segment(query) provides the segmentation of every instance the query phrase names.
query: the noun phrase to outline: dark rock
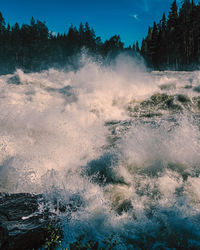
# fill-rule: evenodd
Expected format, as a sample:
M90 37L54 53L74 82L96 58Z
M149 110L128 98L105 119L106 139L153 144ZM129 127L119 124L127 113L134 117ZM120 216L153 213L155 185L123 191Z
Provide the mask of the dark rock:
M191 102L189 97L185 95L180 94L178 95L177 96L177 100L182 103L186 103Z
M139 106L139 107L136 106L134 110L136 112L140 111L140 116L150 117L159 116L163 115L158 111L162 110L166 110L174 112L175 111L181 111L182 109L182 107L176 103L175 102L175 97L171 95L168 95L164 93L159 93L155 94L149 99L142 102Z
M140 117L144 117L149 118L158 117L162 116L162 113L155 113L151 112L153 113L150 112L148 113L144 113L140 115Z
M72 87L69 85L66 86L58 90L59 92L59 93L63 94L67 96L71 96L72 94L71 90L72 92Z
M121 122L118 120L110 120L112 121L107 121L105 124L105 126L117 125Z
M186 95L183 94L169 95L165 93L157 93L153 95L149 98L150 99L145 100L140 103L135 105L130 102L127 107L128 114L132 117L145 118L161 117L162 116L167 114L181 113L186 111L187 112L189 111L195 113L199 112L200 106L200 97L195 97L191 99Z
M124 214L122 213L124 212L128 212L128 211L133 209L133 207L130 200L125 200L116 208L116 212L120 215Z
M188 89L190 89L194 87L191 85L187 85L183 88Z
M200 109L200 96L196 96L198 97L193 97L193 99L192 100L197 107L198 108Z
M52 203L54 207L54 208L57 212L58 213L65 213L66 217L69 218L70 218L72 213L75 212L80 209L84 207L85 205L83 198L79 195L81 194L74 194L70 196L67 200L63 199L62 195L59 195L59 194L55 197L51 197Z
M196 92L200 93L200 85L196 87L192 90L194 90Z
M77 101L77 98L72 87L69 85L68 85L64 87L59 89L55 88L47 88L45 89L49 92L53 92L61 94L67 101L67 103L72 103Z
M21 83L20 79L18 75L15 75L11 77L7 80L8 85L9 84L20 85Z
M8 221L12 221L15 220L15 221L19 220L23 217L28 216L36 211L38 207L38 199L43 197L40 195L34 195L36 196L29 194L1 194L0 197L0 216L4 215L7 219Z
M172 84L164 84L160 86L160 89L163 90L171 90L176 89L176 84L174 83L170 83Z
M8 231L5 227L6 226L0 225L0 249L4 249L3 248L6 243L6 241L7 243L9 238Z
M151 96L151 100L153 101L155 105L159 104L159 103L167 101L169 98L170 97L166 94L162 94L158 93L159 94L153 94L155 95Z
M115 167L114 167L118 161L118 159L116 155L111 153L106 153L97 159L90 161L87 165L84 171L83 170L83 175L85 174L90 178L93 183L97 183L102 186L104 186L108 184L125 184L124 179L120 176L117 175L115 171Z
M145 101L140 104L142 106L140 107L147 108L147 107L150 108L152 110L162 110L171 109L169 110L177 109L177 105L174 102L174 96L172 96L162 93L164 94L157 93L157 94L152 95L150 99Z
M19 250L28 249L38 249L42 247L45 243L47 235L47 226L53 220L56 224L56 219L55 215L50 212L47 207L45 201L44 197L41 195L34 195L22 193L18 194L10 194L0 193L0 222L1 220L0 229L0 249L4 250L9 249L21 249ZM43 207L42 211L39 210L39 206Z

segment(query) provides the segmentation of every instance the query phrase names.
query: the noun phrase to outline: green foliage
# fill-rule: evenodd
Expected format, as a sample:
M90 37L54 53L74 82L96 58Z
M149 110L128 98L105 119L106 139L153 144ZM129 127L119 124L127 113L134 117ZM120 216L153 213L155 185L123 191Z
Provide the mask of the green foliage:
M102 244L104 246L100 247L98 242L92 241L94 240L85 241L85 235L81 235L78 240L74 243L71 243L70 245L70 249L77 250L87 250L91 249L102 250L108 250L115 249L117 243L116 240L112 239L115 237L112 235L108 238L104 240Z
M60 250L61 246L62 233L60 229L61 228L57 228L51 224L48 224L45 230L46 232L46 237L44 247L44 249L48 249L49 250L55 249L59 247Z

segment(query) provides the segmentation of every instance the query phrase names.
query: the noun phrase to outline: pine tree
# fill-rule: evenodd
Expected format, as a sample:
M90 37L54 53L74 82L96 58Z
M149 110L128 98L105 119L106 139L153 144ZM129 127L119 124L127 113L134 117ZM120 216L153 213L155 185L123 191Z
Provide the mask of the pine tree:
M136 44L135 49L138 54L140 51L139 46L139 42L137 40Z
M121 39L119 35L115 35L113 36L108 40L106 40L103 46L103 50L105 55L107 55L109 52L111 56L115 56L118 53L123 50L123 48L124 44L121 41Z
M86 22L85 25L85 44L84 44L86 47L92 49L90 50L94 50L96 46L95 45L95 41L96 37L95 33L93 29L90 29L88 22Z
M0 34L2 34L5 30L5 26L6 22L5 24L5 19L4 19L2 14L0 11Z
M157 36L156 25L154 22L152 33L149 28L147 37L142 42L141 52L144 57L147 61L148 65L152 65L157 68L185 69L189 67L191 68L200 63L200 2L197 6L194 1L184 0L181 6L179 12L178 10L176 0L172 2L167 21L164 13L161 21L157 25L158 34ZM156 35L157 37L157 43L156 40Z

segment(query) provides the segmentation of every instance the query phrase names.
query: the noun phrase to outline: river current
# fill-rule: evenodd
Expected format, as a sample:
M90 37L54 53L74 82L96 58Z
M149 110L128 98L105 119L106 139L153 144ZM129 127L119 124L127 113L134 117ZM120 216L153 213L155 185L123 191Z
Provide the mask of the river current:
M64 233L62 247L69 247L69 243L76 242L82 234L85 242L92 240L106 249L104 239L108 240L114 249L200 249L200 80L200 71L188 72L165 71L161 72L148 72L145 67L129 58L121 56L112 66L106 66L86 58L78 70L65 69L61 70L50 69L39 73L25 73L19 69L13 74L0 76L0 192L17 192L44 193L53 204L51 209L60 216Z

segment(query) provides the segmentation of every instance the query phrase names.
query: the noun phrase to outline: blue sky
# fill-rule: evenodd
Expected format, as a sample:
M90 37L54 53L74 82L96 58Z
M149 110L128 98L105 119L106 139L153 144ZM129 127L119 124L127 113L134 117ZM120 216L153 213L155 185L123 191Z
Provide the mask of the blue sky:
M97 36L101 36L103 40L110 38L113 34L119 34L123 42L127 45L132 44L137 40L141 41L146 34L149 26L152 26L153 20L158 21L161 19L163 12L168 13L173 0L0 0L0 9L7 23L9 22L12 26L16 21L20 24L25 23L29 23L32 16L36 19L43 21L45 21L49 29L54 32L66 32L71 24L78 26L81 22L85 23L87 21L89 22L90 26L94 28Z

